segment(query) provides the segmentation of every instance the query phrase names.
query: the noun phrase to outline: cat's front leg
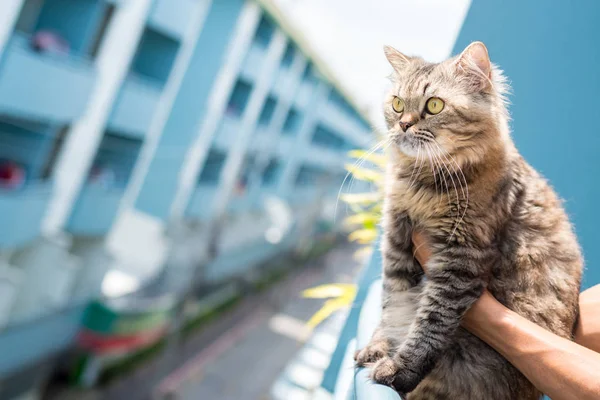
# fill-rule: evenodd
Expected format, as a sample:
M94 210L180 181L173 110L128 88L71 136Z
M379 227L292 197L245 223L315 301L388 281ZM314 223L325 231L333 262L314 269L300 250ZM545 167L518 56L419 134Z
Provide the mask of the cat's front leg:
M358 351L355 355L356 365L363 366L374 363L383 358L389 356L390 352L394 346L404 340L406 333L406 329L402 330L402 326L406 324L408 318L411 322L415 313L403 312L408 308L396 303L406 301L398 292L404 292L418 284L424 275L422 269L412 254L412 227L408 216L404 213L394 215L384 222L384 232L382 236L381 251L383 258L383 275L382 318L368 345Z
M391 386L401 393L411 392L433 368L441 353L451 345L453 338L462 318L471 305L480 297L485 287L486 270L490 264L490 254L486 251L463 247L451 247L432 257L428 264L428 279L418 306L416 319L406 340L391 357L380 360L373 368L372 377L376 382Z

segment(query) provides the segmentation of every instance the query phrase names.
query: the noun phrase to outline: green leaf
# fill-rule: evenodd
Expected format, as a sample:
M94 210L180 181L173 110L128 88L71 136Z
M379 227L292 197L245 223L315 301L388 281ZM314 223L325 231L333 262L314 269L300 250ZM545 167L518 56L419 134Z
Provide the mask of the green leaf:
M354 178L359 180L371 182L379 183L383 181L383 173L372 169L360 168L356 166L348 163L345 167L347 171L353 174Z
M369 244L375 241L377 234L377 229L361 229L353 232L348 236L348 240L357 242L360 244Z
M307 323L307 326L312 329L338 310L345 307L349 307L352 303L356 295L357 290L357 286L353 284L328 284L305 290L303 293L303 297L314 298L331 298L324 303L324 304L310 319Z
M380 219L380 215L376 213L368 212L359 212L354 215L347 217L344 222L349 225L372 225L370 224L376 225Z
M353 150L348 153L349 157L357 159L363 159L372 163L383 169L385 169L387 162L386 156L378 153L370 153L364 150Z
M358 205L367 206L376 203L380 202L381 198L380 193L376 192L369 193L344 194L339 197L343 201L351 205Z

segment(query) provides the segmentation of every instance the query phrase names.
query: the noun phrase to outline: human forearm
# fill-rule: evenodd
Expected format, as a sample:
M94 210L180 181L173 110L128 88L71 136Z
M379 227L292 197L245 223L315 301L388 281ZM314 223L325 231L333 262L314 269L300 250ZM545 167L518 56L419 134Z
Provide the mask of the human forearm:
M463 322L466 328L479 337L495 349L524 374L535 386L554 400L580 400L600 398L600 354L557 336L520 316L502 305L486 292L467 314Z
M581 345L597 352L600 352L600 284L581 293L579 302L580 308L580 315L575 336L575 341Z

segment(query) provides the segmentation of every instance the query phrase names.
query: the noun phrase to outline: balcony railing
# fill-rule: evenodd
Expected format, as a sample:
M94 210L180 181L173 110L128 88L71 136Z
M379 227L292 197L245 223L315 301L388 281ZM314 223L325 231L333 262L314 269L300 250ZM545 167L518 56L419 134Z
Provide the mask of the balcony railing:
M82 190L68 224L68 230L74 234L84 236L100 236L106 234L110 229L116 216L121 199L123 195L123 189L119 188L105 188L100 185L91 184L87 184Z
M188 0L159 0L155 1L149 17L148 24L152 27L169 36L176 39L181 40L185 34L191 23L194 16L195 8L199 6L200 1Z
M300 85L296 94L295 103L299 108L304 109L308 108L312 97L315 86L312 82L307 81L303 81Z
M2 224L0 228L0 247L7 248L14 248L22 246L35 239L39 234L41 221L44 215L52 190L52 186L49 182L29 185L21 189L9 190L0 190L0 215L2 215Z
M217 149L221 150L226 151L231 147L239 132L241 128L241 121L237 116L225 114L222 119L221 124L214 138L214 145Z
M247 54L242 67L241 74L243 77L251 81L255 81L260 74L267 52L265 48L255 43L253 43L248 50Z
M194 191L188 206L186 214L187 216L201 220L208 220L212 214L213 199L216 193L217 187L216 185L207 184L205 185L198 185Z
M0 113L22 118L47 122L65 123L73 120L82 114L85 108L94 83L95 71L90 62L82 58L69 55L47 54L37 52L32 49L26 36L18 34L13 37L4 55L3 66L0 70Z
M108 126L112 131L119 132L135 137L143 138L148 131L155 111L159 101L162 89L158 84L150 80L141 78L131 74L126 80L109 119Z

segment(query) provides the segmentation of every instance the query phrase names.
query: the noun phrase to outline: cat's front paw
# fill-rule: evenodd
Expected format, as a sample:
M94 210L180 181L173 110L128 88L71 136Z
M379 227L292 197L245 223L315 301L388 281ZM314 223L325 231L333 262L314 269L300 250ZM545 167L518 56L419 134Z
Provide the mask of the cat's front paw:
M375 363L381 359L388 356L389 346L386 340L377 340L370 343L362 349L356 352L354 358L356 362L357 366L363 367L364 366Z
M388 386L392 386L395 377L400 367L391 358L386 356L378 361L373 367L370 374L371 378L374 382Z
M408 393L415 389L421 380L421 377L406 367L406 365L399 360L387 357L382 359L374 365L371 374L371 378L377 383L389 386L393 388L400 393Z

